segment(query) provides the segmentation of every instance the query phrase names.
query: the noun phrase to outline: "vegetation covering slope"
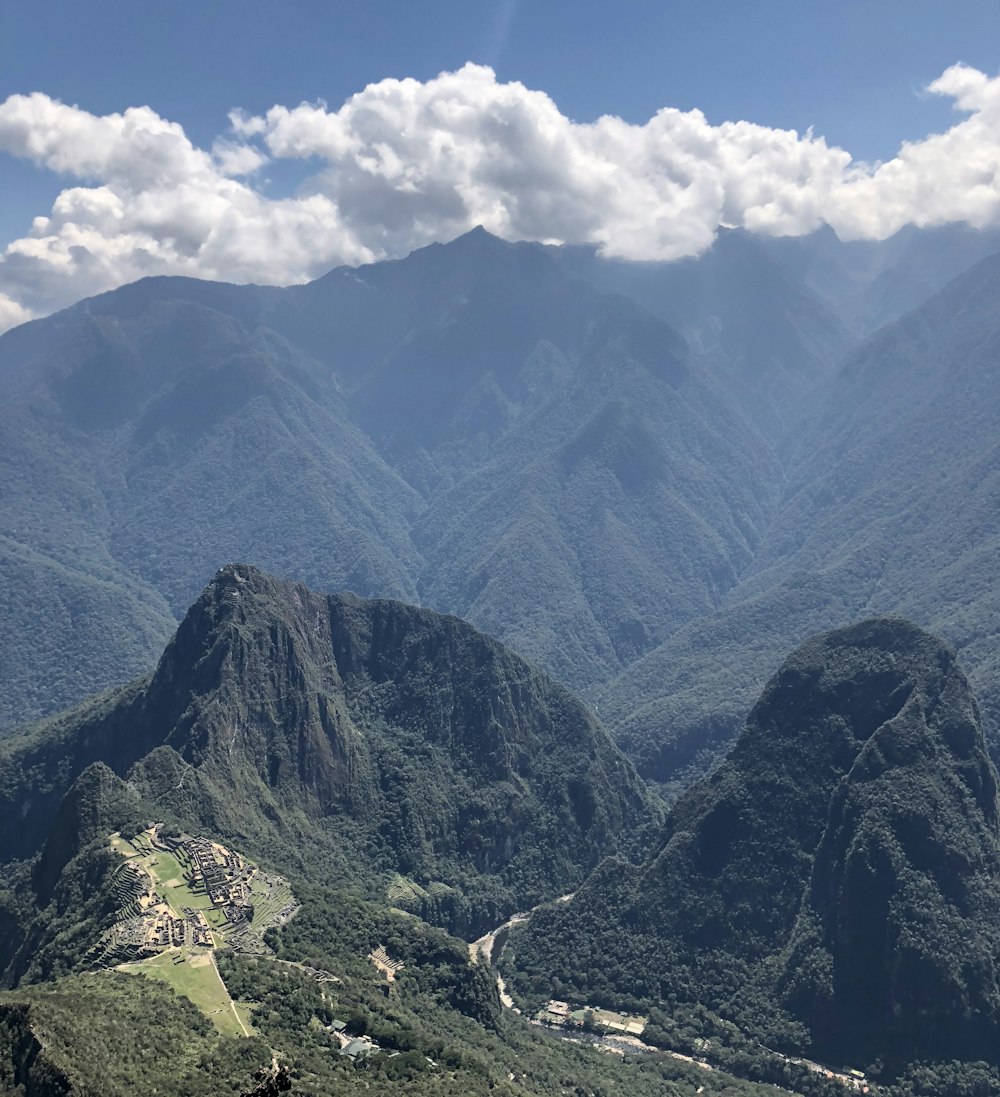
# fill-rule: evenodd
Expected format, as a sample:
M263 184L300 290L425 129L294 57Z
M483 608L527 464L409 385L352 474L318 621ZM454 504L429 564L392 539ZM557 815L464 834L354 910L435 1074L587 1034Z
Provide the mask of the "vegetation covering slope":
M1000 996L995 974L1000 951L997 774L986 752L975 700L950 648L900 619L877 619L814 638L790 657L767 686L727 762L681 797L670 813L655 851L641 867L608 860L569 903L546 908L512 938L522 988L543 991L540 974L559 978L560 989L607 1000L707 1009L774 1047L869 1063L880 1058L894 1067L916 1059L996 1059Z
M0 812L12 839L5 856L27 856L41 848L62 867L78 852L78 827L60 825L69 803L80 804L82 785L126 779L119 799L144 799L199 832L212 831L293 865L319 864L346 879L385 886L397 875L413 881L420 911L462 931L490 926L518 907L570 888L615 844L633 845L656 811L634 770L585 707L562 688L495 641L458 620L398 603L319 594L237 564L222 570L191 609L151 677L3 743ZM52 832L52 816L68 791Z
M777 464L732 395L712 379L668 327L623 298L608 298L562 270L543 246L507 244L480 231L397 262L334 272L309 286L270 290L173 279L146 279L0 337L0 371L8 396L0 416L0 531L12 581L2 625L5 724L49 713L151 666L167 632L221 562L243 558L321 589L414 599L473 620L576 686L609 677L693 614L709 612L749 559L771 504Z
M191 1004L155 982L114 973L73 977L0 995L0 1090L15 1097L127 1097L144 1092L191 1097L288 1092L255 1088L276 1075L271 1058L276 1058L294 1097L330 1097L373 1092L393 1097L486 1097L548 1097L556 1093L599 1095L619 1093L655 1097L665 1093L709 1097L760 1097L775 1090L667 1058L626 1061L552 1039L514 1018L500 1035L436 1001L433 993L404 976L389 1001L371 979L349 978L330 995L324 995L312 980L289 965L228 959L223 970L232 991L244 995L261 1033L249 1039L221 1038ZM365 1030L378 1036L377 1051L356 1061L337 1053L330 1022L345 1023L351 1034Z
M296 1094L590 1094L760 1094L761 1087L667 1056L622 1062L540 1032L500 1005L494 972L458 940L413 911L476 935L486 914L498 921L515 907L571 885L603 852L639 841L637 831L657 814L633 770L581 704L521 659L460 621L395 603L320 595L241 565L223 569L191 610L152 676L4 742L4 834L18 834L25 860L6 863L0 878L0 960L13 990L0 995L0 1076L7 1091L27 1097L129 1093L250 1094L279 1068ZM122 860L108 845L111 830L148 839L148 821L161 818L198 823L288 873L301 908L254 955L214 952L246 1038L196 1007L156 980L107 971L80 975L108 921L122 914L114 882ZM155 957L168 984L180 984L172 955L168 946ZM394 961L392 982L369 959L375 950ZM419 899L399 910L400 889Z
M1000 260L986 259L916 311L871 337L821 393L794 449L785 496L753 561L713 615L689 622L601 694L601 712L644 773L662 781L707 768L733 740L748 707L789 643L867 613L901 613L940 634L957 647L983 706L988 740L997 749L1000 634L998 630L997 455L995 426L1000 405L995 366L1000 330Z
M956 643L982 697L992 738L994 665L991 424L996 396L991 369L997 284L990 261L963 275L998 239L954 226L874 244L842 244L827 231L804 240L767 240L727 231L704 257L669 265L608 263L585 249L506 244L480 230L393 262L335 271L309 285L279 289L151 278L0 337L0 369L9 397L0 416L0 563L8 580L0 597L0 726L43 714L150 668L177 619L221 561L244 558L322 589L405 598L466 617L586 694L646 776L678 787L719 758L789 643L869 612L902 612ZM920 302L957 273L961 278L918 311L877 334L839 371L856 338ZM951 444L959 422L969 445Z

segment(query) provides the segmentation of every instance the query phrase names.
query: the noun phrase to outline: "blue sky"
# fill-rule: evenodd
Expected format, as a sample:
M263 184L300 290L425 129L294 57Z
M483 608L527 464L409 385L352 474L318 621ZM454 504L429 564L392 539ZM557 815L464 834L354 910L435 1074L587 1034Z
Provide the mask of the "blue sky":
M368 83L390 76L427 78L472 60L493 66L502 80L518 80L549 93L564 112L579 122L609 112L642 122L661 106L702 109L713 123L742 118L774 126L815 129L864 158L888 157L902 139L923 136L931 123L946 121L946 108L928 112L914 92L959 60L992 73L1000 63L1000 6L990 0L945 3L925 0L761 0L709 0L611 5L593 0L568 2L365 0L349 3L314 0L145 3L104 0L6 0L0 10L0 95L37 90L101 113L143 103L182 123L195 140L214 135L231 106L257 112L275 104L322 98L333 106Z
M994 2L929 3L924 0L840 0L834 3L783 0L605 4L586 0L550 3L357 0L354 4L305 0L151 4L110 0L5 0L0 10L0 100L34 91L99 116L147 105L161 118L180 125L193 146L207 150L225 132L230 108L261 117L273 106L323 100L332 113L369 83L408 76L425 83L470 61L493 68L499 86L514 81L547 94L568 122L586 123L608 113L640 126L662 107L702 111L711 125L743 120L778 129L812 130L861 161L890 160L904 141L917 141L956 124L950 95L928 96L921 90L958 61L993 78L1000 69L1000 5ZM101 183L84 172L51 171L51 163L0 142L0 246L27 233L33 217L46 214L66 186ZM251 185L273 199L314 187L314 157L275 155L271 147L266 168ZM376 233L330 254L330 258L383 254L402 244L381 225ZM606 247L600 232L589 227L581 235ZM444 218L442 234L458 222Z

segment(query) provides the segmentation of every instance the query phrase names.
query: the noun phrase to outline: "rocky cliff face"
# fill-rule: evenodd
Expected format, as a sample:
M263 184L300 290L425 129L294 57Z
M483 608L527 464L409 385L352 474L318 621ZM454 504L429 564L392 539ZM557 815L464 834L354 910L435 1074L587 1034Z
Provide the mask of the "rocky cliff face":
M54 807L85 766L103 762L126 780L131 792L171 816L297 863L320 860L360 879L395 872L454 898L488 892L492 911L577 882L609 848L652 817L651 803L634 771L587 709L555 682L462 621L391 601L366 601L351 595L321 595L239 564L221 570L184 619L150 679L44 725L29 737L5 743L2 817L24 820L17 855L39 849L52 821L79 815Z

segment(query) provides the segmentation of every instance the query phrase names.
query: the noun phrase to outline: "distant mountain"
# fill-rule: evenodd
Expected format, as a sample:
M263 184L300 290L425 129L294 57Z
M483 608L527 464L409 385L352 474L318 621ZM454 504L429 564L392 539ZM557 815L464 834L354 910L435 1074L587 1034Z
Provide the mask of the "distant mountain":
M1000 589L997 494L1000 391L995 368L1000 337L1000 258L980 262L919 309L871 337L815 398L815 408L791 448L786 493L754 558L713 616L691 621L633 667L601 697L601 711L647 774L666 780L688 765L701 770L732 740L747 709L788 642L869 612L900 612L939 632L957 647L984 707L990 741L1000 726L998 596Z
M706 255L669 265L602 261L589 249L504 243L480 229L399 260L336 270L308 285L282 289L159 278L123 288L0 337L0 372L9 393L0 420L0 726L9 728L148 670L186 608L220 563L243 558L321 590L403 598L469 619L587 695L648 777L680 785L720 756L789 642L871 611L904 612L961 646L993 726L988 586L993 554L989 495L991 260L852 351L859 333L917 302L996 243L993 235L952 227L871 244L843 244L830 232L780 241L727 230ZM950 501L968 496L964 515L952 522ZM956 422L972 443L951 446Z
M5 384L0 450L0 508L5 569L0 717L6 722L47 712L148 669L185 606L221 562L244 555L278 569L292 552L298 574L307 581L400 595L412 593L412 550L404 527L418 509L418 497L389 469L354 425L330 373L276 335L218 310L220 287L178 280L149 280L16 330L0 339L0 372Z
M485 627L578 687L608 678L693 616L711 611L751 558L776 499L777 461L733 395L669 328L626 299L609 297L567 274L541 245L508 245L478 229L448 246L430 246L402 261L334 272L308 286L279 290L170 279L147 279L0 337L0 374L10 395L0 416L0 544L7 563L2 639L4 692L0 719L8 724L50 711L147 668L177 617L220 563L240 557L321 588L419 599Z
M612 847L632 842L656 811L632 767L585 708L567 692L502 646L459 620L394 602L321 595L240 565L222 570L188 614L150 677L4 742L0 762L0 817L6 835L4 858L25 857L45 848L39 872L52 881L91 836L114 829L114 814L137 814L143 801L166 815L294 865L322 865L329 876L384 890L394 874L420 885L435 884L436 907L420 911L463 931L475 930L559 887L569 888Z
M779 449L791 423L797 419L804 397L833 373L857 340L843 317L801 279L795 267L772 255L775 243L742 231L723 229L711 249L699 256L670 263L640 263L601 259L592 248L570 247L552 249L561 266L603 291L626 295L679 331L709 364L712 372L734 390L754 421Z
M1000 251L1000 230L976 230L962 222L923 229L907 226L885 241L862 241L841 242L829 226L805 237L755 238L763 251L791 278L814 293L853 335L864 337L918 307L980 261Z
M986 753L975 700L950 648L900 619L877 619L819 636L794 652L768 684L729 757L711 776L692 787L671 810L654 854L639 868L611 861L601 867L570 903L545 908L512 941L520 970L558 980L563 995L705 1007L770 1045L864 1063L880 1058L897 1066L913 1059L995 1059L1000 1017L1000 917L995 900L1000 874L997 774Z

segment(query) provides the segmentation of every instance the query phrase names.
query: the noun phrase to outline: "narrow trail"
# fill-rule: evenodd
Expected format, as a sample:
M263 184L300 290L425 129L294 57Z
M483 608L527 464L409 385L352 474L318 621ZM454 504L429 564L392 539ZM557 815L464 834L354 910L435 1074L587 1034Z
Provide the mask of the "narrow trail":
M215 959L214 950L209 953L210 964L229 1003L229 1006L240 1028L245 1036L249 1038L251 1034L237 1010L234 1002L218 969Z
M235 1003L230 997L230 1006L235 1017L245 1036L249 1038L251 1034L240 1016L236 1008Z

